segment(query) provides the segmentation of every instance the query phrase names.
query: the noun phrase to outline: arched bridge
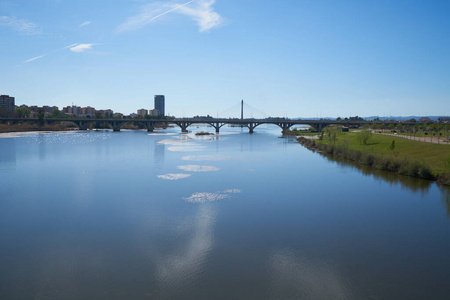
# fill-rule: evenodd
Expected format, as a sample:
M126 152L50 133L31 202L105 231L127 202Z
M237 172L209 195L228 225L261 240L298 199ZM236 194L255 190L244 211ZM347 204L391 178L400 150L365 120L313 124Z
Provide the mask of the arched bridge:
M170 124L174 124L180 127L183 132L187 132L189 126L196 124L208 124L214 128L217 134L224 125L237 125L249 128L249 133L253 133L256 127L263 124L273 124L279 126L283 133L290 129L293 125L307 125L311 126L320 132L326 127L332 125L339 125L353 127L360 127L366 124L371 124L375 123L380 124L398 124L398 122L379 121L377 122L357 121L315 120L299 120L283 119L247 119L191 118L159 119L66 119L68 118L52 119L44 119L44 124L51 124L63 122L72 122L81 130L87 130L92 123L107 123L112 127L114 131L120 131L122 125L126 123L134 123L140 124L147 129L151 133L155 127ZM38 123L40 119L32 118L0 118L0 123L7 124ZM413 125L418 123L406 122L402 122L403 125Z

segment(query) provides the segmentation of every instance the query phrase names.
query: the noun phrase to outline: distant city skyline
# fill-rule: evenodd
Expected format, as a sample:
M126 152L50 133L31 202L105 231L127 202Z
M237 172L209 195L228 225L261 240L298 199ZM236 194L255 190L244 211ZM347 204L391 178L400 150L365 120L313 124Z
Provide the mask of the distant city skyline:
M281 1L277 2L244 0L134 1L107 2L99 1L0 1L0 33L4 47L0 48L0 62L2 66L0 93L13 96L17 105L57 106L61 108L71 104L107 108L126 114L135 113L138 108L150 109L153 105L153 95L166 95L165 114L179 116L209 115L223 117L240 117L240 99L259 110L252 113L278 117L301 117L450 115L450 101L450 5L450 1L349 1Z

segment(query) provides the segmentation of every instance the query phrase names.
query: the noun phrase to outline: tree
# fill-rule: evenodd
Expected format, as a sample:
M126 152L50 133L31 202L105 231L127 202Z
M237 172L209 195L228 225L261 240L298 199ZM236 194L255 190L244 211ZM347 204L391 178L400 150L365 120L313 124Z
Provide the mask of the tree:
M0 109L0 118L6 118L13 117L15 113L10 110L5 109L1 108Z
M39 109L38 112L38 120L39 118L38 122L39 126L43 126L45 122L44 120L45 116L45 113L43 109Z
M324 131L321 131L321 133L319 137L319 141L322 141L324 136Z
M389 148L392 152L395 148L395 140L392 140L391 144L390 144Z
M53 118L60 118L61 116L61 111L57 109L54 109L51 114L50 117Z
M19 107L15 109L14 114L16 118L28 118L30 116L31 112L31 111L25 108Z
M369 130L362 130L358 135L358 139L360 143L360 144L367 145L368 142L372 135L371 131Z

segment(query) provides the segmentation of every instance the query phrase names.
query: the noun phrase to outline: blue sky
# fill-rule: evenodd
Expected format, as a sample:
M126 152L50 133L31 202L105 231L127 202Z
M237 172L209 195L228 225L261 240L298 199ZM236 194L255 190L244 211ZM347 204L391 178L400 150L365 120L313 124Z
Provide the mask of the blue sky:
M252 117L273 116L302 117L441 115L450 115L450 1L379 1L225 0L163 1L129 0L102 1L70 0L0 0L0 60L1 66L0 93L15 96L17 104L66 106L73 104L130 113L140 108L153 108L153 94L166 95L166 112L176 116L210 115L222 117L239 116L238 104L241 99L265 114L251 111Z

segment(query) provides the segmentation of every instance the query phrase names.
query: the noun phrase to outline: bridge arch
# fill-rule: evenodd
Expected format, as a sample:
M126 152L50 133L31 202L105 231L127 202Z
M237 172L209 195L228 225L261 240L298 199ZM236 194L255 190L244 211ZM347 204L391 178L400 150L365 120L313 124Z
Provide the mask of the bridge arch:
M313 128L318 132L320 133L321 132L327 127L331 125L335 125L334 124L322 123L318 123L314 124L309 124L309 126Z
M65 123L75 125L72 127L76 127L80 130L82 130L80 125L79 122L77 122L73 120L56 120L46 119L45 121L48 125L55 126L59 124Z
M115 120L109 120L108 123L109 124L111 125L114 132L118 132L121 130L122 126L126 124L130 124L138 127L138 129L147 129L149 132L149 128L146 123L147 122L143 122L140 120L127 120L123 121L119 119ZM153 127L151 127L151 131L153 131Z
M187 129L191 124L192 126L192 122L180 121L171 121L167 123L170 123L175 124L180 127L182 132L187 132Z
M224 122L209 122L206 124L208 124L215 128L216 133L219 133L221 128L228 123Z
M79 122L79 126L80 130L88 130L91 126L93 124L95 125L91 128L103 129L98 126L97 128L96 124L97 122L100 124L107 124L109 125L109 129L113 129L114 128L111 123L107 121L103 122L100 120L93 120L88 119L84 120L80 120Z

